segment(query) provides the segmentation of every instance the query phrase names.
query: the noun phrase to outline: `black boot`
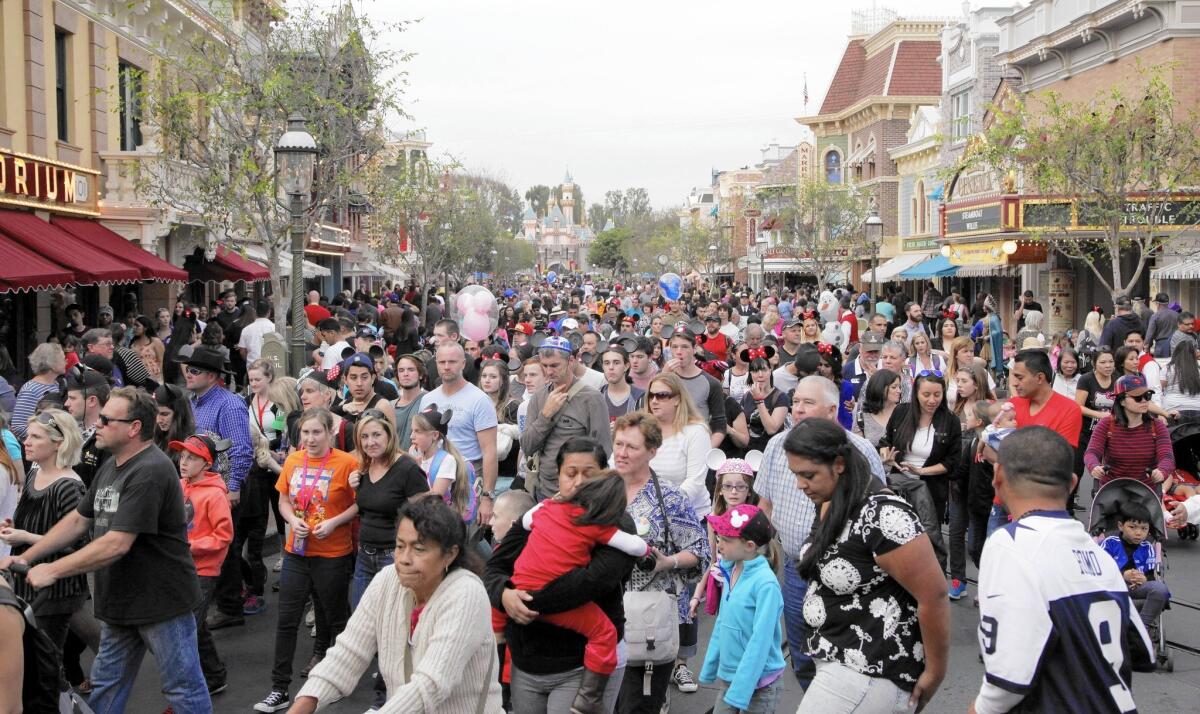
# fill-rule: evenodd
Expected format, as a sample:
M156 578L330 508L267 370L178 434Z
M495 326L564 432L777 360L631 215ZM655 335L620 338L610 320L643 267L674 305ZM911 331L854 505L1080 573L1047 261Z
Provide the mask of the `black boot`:
M604 690L610 677L584 668L580 687L571 707L571 714L600 714L603 710L603 698Z

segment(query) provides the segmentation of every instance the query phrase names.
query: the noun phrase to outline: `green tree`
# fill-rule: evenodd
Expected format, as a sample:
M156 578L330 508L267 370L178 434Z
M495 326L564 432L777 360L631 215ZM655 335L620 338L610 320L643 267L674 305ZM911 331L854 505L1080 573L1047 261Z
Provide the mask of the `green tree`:
M807 268L806 272L813 274L821 285L831 282L839 275L848 275L851 266L871 251L862 227L871 210L867 198L852 186L830 184L821 179L801 180L797 185L766 189L757 193L758 200L776 214L780 235L773 247Z
M1200 120L1194 110L1183 110L1160 70L1140 71L1132 86L1123 84L1096 95L1090 102L1069 102L1051 91L1023 99L1016 97L992 109L991 124L982 136L974 138L955 171L979 167L996 172L1008 184L1021 183L1024 191L1061 198L1057 203L1026 204L1023 228L1060 254L1084 263L1112 296L1131 293L1152 258L1183 231L1195 229L1200 222L1200 205L1174 201L1178 193L1200 186ZM1122 264L1122 256L1133 258L1132 270Z
M527 190L524 195L525 200L529 203L538 219L544 218L547 214L551 191L549 186L538 184Z
M594 266L611 271L615 274L624 267L630 265L625 253L625 249L628 242L632 237L632 233L629 229L621 228L614 229L600 233L592 242L588 249L588 261Z
M594 233L598 234L602 231L610 216L604 205L597 203L593 203L588 209L588 224Z
M404 26L377 27L365 18L355 17L347 6L337 10L318 10L308 6L289 6L286 17L278 19L266 36L229 30L217 36L180 35L171 55L163 58L149 75L140 98L145 124L143 150L153 157L143 162L134 178L153 204L178 219L205 225L210 243L262 245L272 268L288 247L286 210L277 203L273 149L291 112L304 114L319 151L309 209L302 222L307 233L329 215L343 215L362 206L362 171L385 146L384 115L403 114L399 101L403 78L402 66L410 56L380 41L381 35ZM288 294L281 289L279 270L271 270L278 330L284 330Z

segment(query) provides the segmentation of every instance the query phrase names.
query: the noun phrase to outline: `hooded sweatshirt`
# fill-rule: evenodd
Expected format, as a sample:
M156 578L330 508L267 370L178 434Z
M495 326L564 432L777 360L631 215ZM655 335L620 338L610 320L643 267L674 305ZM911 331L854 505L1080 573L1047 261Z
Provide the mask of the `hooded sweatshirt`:
M233 538L233 526L227 488L221 476L214 472L204 472L195 482L183 477L181 484L184 496L188 538L198 577L215 577L219 575L223 561Z
M1101 346L1106 346L1114 351L1124 345L1125 338L1134 330L1143 331L1140 318L1135 313L1126 313L1117 315L1105 324L1099 341Z

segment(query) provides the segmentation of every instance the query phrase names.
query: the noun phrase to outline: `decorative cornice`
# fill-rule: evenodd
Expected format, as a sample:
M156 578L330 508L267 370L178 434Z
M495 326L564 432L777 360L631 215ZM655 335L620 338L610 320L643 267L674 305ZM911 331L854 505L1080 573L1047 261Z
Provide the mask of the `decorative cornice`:
M913 111L920 106L937 106L941 100L941 95L919 96L900 96L894 97L877 95L867 97L839 112L825 115L817 115L794 118L797 123L808 126L818 138L846 133L880 120L911 117Z

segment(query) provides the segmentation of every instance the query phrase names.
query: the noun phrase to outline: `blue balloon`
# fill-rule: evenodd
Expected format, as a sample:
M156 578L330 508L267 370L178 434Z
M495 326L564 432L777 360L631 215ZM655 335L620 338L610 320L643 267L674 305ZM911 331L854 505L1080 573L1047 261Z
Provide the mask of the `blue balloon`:
M508 289L504 291L504 297L507 298L511 298L515 296L516 295L515 291L511 289Z
M681 297L682 291L682 279L677 273L665 273L659 279L658 284L660 291L664 298L670 301L676 301Z
M546 280L548 284L552 284L556 282L558 276L555 271L549 271L546 276Z

